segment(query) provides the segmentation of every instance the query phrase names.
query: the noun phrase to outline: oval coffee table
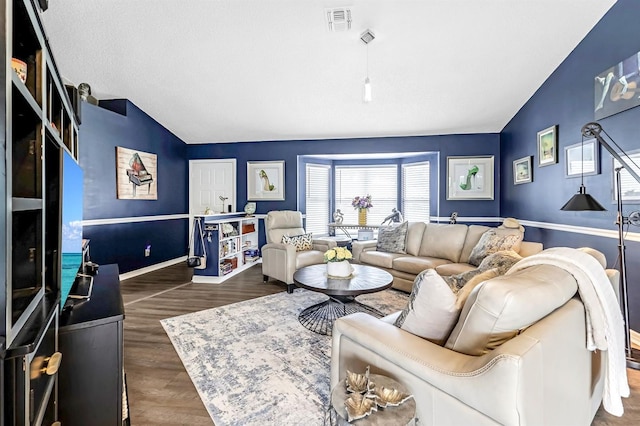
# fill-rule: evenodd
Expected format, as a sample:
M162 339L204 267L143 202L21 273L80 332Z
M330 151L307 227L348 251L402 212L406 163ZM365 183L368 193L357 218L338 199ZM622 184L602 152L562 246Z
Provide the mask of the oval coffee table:
M329 299L305 309L299 314L299 321L305 328L320 334L331 335L334 321L343 316L357 312L365 312L378 317L384 315L377 310L354 300L358 295L377 292L391 287L393 280L392 275L382 269L370 266L353 264L354 271L351 277L343 279L327 277L326 264L319 264L301 268L294 273L293 280L298 287L326 294Z

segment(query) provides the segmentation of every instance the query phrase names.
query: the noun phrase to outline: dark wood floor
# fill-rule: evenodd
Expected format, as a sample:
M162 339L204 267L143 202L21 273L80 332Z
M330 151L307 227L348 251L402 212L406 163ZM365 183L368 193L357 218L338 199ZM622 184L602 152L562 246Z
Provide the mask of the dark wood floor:
M162 326L159 320L180 315L285 291L285 286L272 281L267 284L262 283L261 266L257 265L221 284L191 284L192 271L182 263L164 269L122 281L121 286L125 305L124 340L125 369L127 378L131 422L133 426L160 425L213 425L212 421ZM624 400L625 414L622 418L613 417L600 409L593 424L598 426L640 424L640 372L628 370L633 397Z
M192 270L180 264L123 281L121 285L125 309L124 334L124 359L129 398L130 416L133 426L152 425L213 425L212 421L160 322L163 319L285 291L284 284L279 285L275 282L262 283L261 266L257 265L221 284L191 284Z

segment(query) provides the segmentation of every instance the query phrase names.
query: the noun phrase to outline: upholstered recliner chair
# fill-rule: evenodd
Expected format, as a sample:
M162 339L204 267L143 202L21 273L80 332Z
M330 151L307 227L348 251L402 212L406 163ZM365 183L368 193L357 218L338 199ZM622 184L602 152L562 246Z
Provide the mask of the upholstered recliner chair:
M301 246L290 243L283 243L283 236L292 237L308 235L304 230L302 214L297 211L272 211L267 214L265 221L266 244L261 248L262 262L262 270L265 283L270 277L286 283L288 293L292 293L295 286L293 279L293 275L297 269L311 265L323 263L323 256L325 251L336 246L336 242L328 239L311 239L311 248L301 250Z

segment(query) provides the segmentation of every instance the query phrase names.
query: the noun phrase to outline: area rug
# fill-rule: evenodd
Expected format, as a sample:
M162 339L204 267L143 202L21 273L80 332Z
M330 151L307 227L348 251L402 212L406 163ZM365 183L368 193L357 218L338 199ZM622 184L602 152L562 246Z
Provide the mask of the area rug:
M331 337L314 333L301 326L297 319L300 310L326 299L326 295L298 289L292 294L280 293L234 304L162 320L162 324L183 363L215 425L318 425L322 423L329 406L330 378ZM393 290L360 296L358 300L386 314L402 309L407 301L407 294Z

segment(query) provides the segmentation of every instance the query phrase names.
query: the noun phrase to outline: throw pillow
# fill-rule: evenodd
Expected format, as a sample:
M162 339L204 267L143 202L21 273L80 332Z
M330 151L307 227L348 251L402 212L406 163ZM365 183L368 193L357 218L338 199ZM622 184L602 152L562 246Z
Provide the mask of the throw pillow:
M519 234L498 234L494 229L485 231L469 256L469 263L475 266L479 266L483 259L490 254L501 251L511 250L518 246L522 240L522 236Z
M306 234L298 235L294 236L290 236L284 235L282 238L282 243L287 244L294 245L297 252L302 251L311 250L313 247L313 242L312 233L308 233Z
M433 269L427 269L419 274L416 278L407 305L394 324L402 329L431 341L441 346L446 340L457 322L460 310L456 305L456 296L441 276Z
M378 233L378 237L376 247L376 251L395 253L406 253L405 248L406 236L408 228L408 222L403 222L402 224L382 227L379 228Z
M444 278L454 292L457 292L463 288L471 279L485 271L495 269L498 275L503 275L516 263L523 258L519 254L511 250L506 251L501 251L491 254L484 258L480 264L476 269L458 274L457 275L445 276Z

